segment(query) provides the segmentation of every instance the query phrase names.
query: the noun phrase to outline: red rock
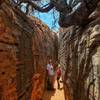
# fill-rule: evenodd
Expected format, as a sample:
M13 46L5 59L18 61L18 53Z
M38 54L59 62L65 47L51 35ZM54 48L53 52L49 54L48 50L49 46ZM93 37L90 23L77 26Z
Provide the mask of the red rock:
M38 100L43 97L42 96L44 92L45 86L45 75L47 60L50 58L47 56L54 57L54 61L55 59L56 58L54 54L55 52L55 50L53 46L54 45L52 32L50 30L47 26L48 25L43 24L41 21L34 17L31 18L26 16L25 14L19 11L15 8L13 8L10 6L4 3L1 5L0 14L0 90L2 87L2 91L4 91L0 93L0 99L2 100L1 98L4 98L4 100L19 100L19 98L22 100L29 100L30 97L31 99L32 100ZM44 31L47 30L46 32Z

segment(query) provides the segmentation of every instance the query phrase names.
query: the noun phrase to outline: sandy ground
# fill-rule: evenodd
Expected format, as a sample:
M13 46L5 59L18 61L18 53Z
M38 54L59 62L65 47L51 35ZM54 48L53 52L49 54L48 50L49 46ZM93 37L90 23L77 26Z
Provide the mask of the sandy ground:
M56 90L54 91L48 91L46 90L44 95L43 100L65 100L64 95L63 84L61 82L60 85L61 85L59 90L57 87L57 81L55 81L54 86Z

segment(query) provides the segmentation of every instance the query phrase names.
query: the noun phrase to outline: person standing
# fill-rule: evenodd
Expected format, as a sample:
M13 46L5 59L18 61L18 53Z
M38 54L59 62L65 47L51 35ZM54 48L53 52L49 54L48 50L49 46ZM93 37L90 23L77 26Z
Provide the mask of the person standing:
M50 59L48 64L47 65L47 73L48 77L47 75L49 84L50 87L50 90L55 90L54 87L54 77L55 73L54 72L54 68L52 64L52 60Z
M60 81L61 73L61 69L60 64L58 64L57 73L56 71L57 75L57 79L58 89L60 89Z

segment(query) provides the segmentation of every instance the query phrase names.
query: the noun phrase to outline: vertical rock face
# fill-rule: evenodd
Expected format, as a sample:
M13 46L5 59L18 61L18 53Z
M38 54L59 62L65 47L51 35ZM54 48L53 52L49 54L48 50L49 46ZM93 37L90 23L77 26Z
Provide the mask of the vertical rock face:
M65 94L66 100L67 100L68 97L68 100L99 100L100 98L100 18L98 17L94 17L97 18L88 25L83 28L81 27L72 26L61 30L60 37L60 43L59 56L61 67L62 65L63 75L64 84ZM97 10L99 11L95 13L98 13L98 16L100 16L100 10Z
M2 3L0 9L0 100L30 100L31 97L36 98L34 97L38 96L33 94L38 91L38 89L40 93L39 98L40 99L43 94L44 88L46 63L49 58L53 58L53 60L56 60L55 50L54 45L56 45L54 42L56 38L54 38L52 33L48 27L39 20L33 17L28 17L18 10L4 3ZM35 83L34 79L35 80L39 81ZM38 85L38 83L40 87L37 87ZM34 100L36 99L31 99Z

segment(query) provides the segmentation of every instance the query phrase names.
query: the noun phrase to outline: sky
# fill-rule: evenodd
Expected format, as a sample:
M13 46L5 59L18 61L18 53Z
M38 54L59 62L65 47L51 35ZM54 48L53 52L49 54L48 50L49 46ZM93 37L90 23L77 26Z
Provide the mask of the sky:
M48 27L55 32L58 32L59 30L59 26L58 22L59 18L59 13L55 10L53 9L48 12L44 13L43 13L36 11L32 13L31 11L31 15L36 17L40 19L43 23L47 24ZM26 4L23 3L22 10L24 13L26 10L26 6L25 8Z
M59 20L59 14L56 10L55 13L53 8L52 10L51 10L47 13L34 12L36 13L32 14L41 20L46 24L50 27L49 28L53 30L54 31L58 31L59 29L58 18ZM43 7L43 5L47 5L50 1L51 0L41 0L40 6ZM42 4L42 5L41 6L41 4Z
M34 11L33 13L31 12L31 15L34 16L40 19L40 20L42 20L43 23L47 24L47 25L52 30L56 32L58 32L59 31L59 24L58 24L58 20L59 20L59 13L55 10L53 9L48 12L45 13L41 13L42 12ZM22 4L23 6L22 6L22 9L24 12L26 11L26 7L25 6L27 5L24 3ZM44 4L42 5L43 6L43 5L46 5L49 2L49 0L42 0L43 1L42 4ZM40 5L41 6L41 5Z
M55 12L55 14L53 10L52 10L47 13L43 13L37 12L33 15L37 17L41 20L46 24L50 27L49 28L56 32L60 31L59 30L59 26L58 22L59 18L59 14L56 10ZM41 0L44 2L41 2L45 5L51 0ZM80 4L79 2L73 9L74 12L77 8L78 6L79 8ZM68 4L68 2L71 0L66 0ZM56 23L55 21L56 18ZM55 18L54 19L54 17L55 17Z
M41 13L37 11L33 12L31 15L36 17L43 21L43 22L49 26L49 28L56 32L60 31L59 30L59 26L58 22L59 18L59 14L55 9L55 13L53 8L52 10L51 10L47 13ZM47 5L50 1L51 0L42 0L40 4L41 7L43 7L43 5ZM78 3L77 6L76 5L73 9L73 11L77 9L78 6L79 8L80 3ZM25 8L26 4L24 3L23 5L24 7L22 7L22 10L25 11ZM69 0L66 1L69 2Z
M45 13L35 12L34 15L35 16L41 20L46 24L48 25L51 30L52 28L52 30L57 32L59 29L58 18L59 20L59 13L57 12L53 13L55 12L52 10L47 13Z

